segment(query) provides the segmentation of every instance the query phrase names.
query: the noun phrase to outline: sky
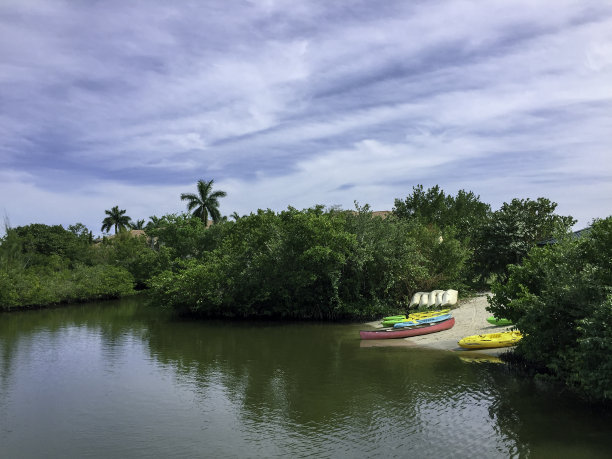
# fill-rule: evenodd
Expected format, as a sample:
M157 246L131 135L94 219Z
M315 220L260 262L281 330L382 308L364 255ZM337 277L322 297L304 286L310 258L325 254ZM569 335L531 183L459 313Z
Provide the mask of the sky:
M428 188L437 184L448 194L471 190L495 210L513 199L546 197L558 204L556 213L577 218L576 230L612 213L612 2L587 0L439 1L303 0L127 1L0 0L0 216L12 227L36 223L70 225L80 221L98 235L106 210L118 204L134 220L187 211L179 194L196 191L196 181L214 179L214 188L228 192L220 202L221 215L246 214L261 209L307 208L318 204L353 209L355 201L376 210L392 210L395 199L405 199L419 183Z

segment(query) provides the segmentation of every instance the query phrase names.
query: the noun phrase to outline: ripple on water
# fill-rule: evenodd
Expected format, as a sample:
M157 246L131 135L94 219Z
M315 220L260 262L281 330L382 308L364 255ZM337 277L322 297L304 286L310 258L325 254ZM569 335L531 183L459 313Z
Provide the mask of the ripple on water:
M399 457L408 447L418 457L428 457L434 455L438 457L471 457L476 451L485 457L507 457L512 454L511 447L499 434L495 420L490 414L490 409L498 396L485 385L471 384L473 385L448 385L441 389L439 385L435 391L421 390L414 404L415 424L416 431L396 442L395 447Z

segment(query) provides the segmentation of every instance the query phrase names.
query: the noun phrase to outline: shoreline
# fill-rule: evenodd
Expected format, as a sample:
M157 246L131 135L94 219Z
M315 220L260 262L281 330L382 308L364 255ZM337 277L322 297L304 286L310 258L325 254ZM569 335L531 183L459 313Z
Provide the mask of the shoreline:
M435 333L405 338L393 339L361 341L361 347L396 346L413 346L457 352L462 357L491 359L504 353L512 348L507 347L488 349L465 349L458 346L458 341L467 336L500 332L510 330L514 326L498 326L492 325L485 320L493 314L485 310L488 305L487 296L491 292L486 292L464 300L460 300L451 311L452 315L455 319L455 324L453 328ZM382 328L380 321L372 321L365 324L373 328Z

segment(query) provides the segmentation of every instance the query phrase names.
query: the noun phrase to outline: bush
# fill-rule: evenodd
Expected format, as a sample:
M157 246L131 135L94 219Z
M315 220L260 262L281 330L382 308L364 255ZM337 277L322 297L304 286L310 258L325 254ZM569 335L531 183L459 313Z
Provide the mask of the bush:
M72 270L64 269L59 271L35 269L17 270L6 272L0 272L0 309L8 310L23 307L41 306L69 302L116 298L133 293L134 279L126 269L106 265L90 266L81 265Z
M31 265L45 265L49 256L59 257L77 263L81 263L85 261L89 258L89 248L90 250L89 238L64 229L61 225L50 226L42 224L33 224L6 230L8 237L10 233L18 239L24 259Z
M610 307L612 291L612 216L605 219L594 222L591 231L579 240L568 236L547 247L533 249L525 259L523 265L510 266L510 273L507 283L494 283L492 290L495 296L490 299L489 311L498 317L506 317L513 320L521 331L526 335L515 351L536 367L545 367L552 377L560 380L587 396L596 399L611 399L612 375L612 358L610 337L612 322Z
M509 203L503 203L500 209L494 212L480 225L473 241L474 253L474 269L484 280L492 275L506 281L508 274L508 266L512 264L519 264L532 248L540 242L547 240L560 234L567 234L575 221L571 216L560 216L554 213L557 204L545 198L538 198L534 201L527 199L514 199Z
M137 289L144 289L149 278L161 272L169 267L171 258L174 252L166 246L162 247L157 250L152 249L148 238L144 236L135 237L128 232L123 232L111 238L105 238L103 242L94 248L94 265L110 265L124 268L131 273Z
M262 210L231 223L221 225L214 238L213 250L193 250L200 255L185 261L179 269L167 270L150 281L155 302L183 311L189 311L207 315L238 316L265 316L313 319L369 318L390 311L405 309L412 294L417 290L430 287L431 282L448 288L458 282L466 254L452 237L440 243L438 231L431 230L419 223L373 217L367 206L355 213L339 211L324 212L321 206L301 211L291 208L278 214Z

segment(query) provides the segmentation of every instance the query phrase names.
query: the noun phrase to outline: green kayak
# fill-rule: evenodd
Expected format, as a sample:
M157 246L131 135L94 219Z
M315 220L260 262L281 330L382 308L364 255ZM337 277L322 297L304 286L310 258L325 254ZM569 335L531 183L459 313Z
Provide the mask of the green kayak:
M388 316L383 318L382 321L386 321L399 320L406 319L406 315L397 315L393 316Z
M493 316L491 316L487 318L487 320L490 324L500 326L513 325L513 323L511 320L503 318L498 319Z

